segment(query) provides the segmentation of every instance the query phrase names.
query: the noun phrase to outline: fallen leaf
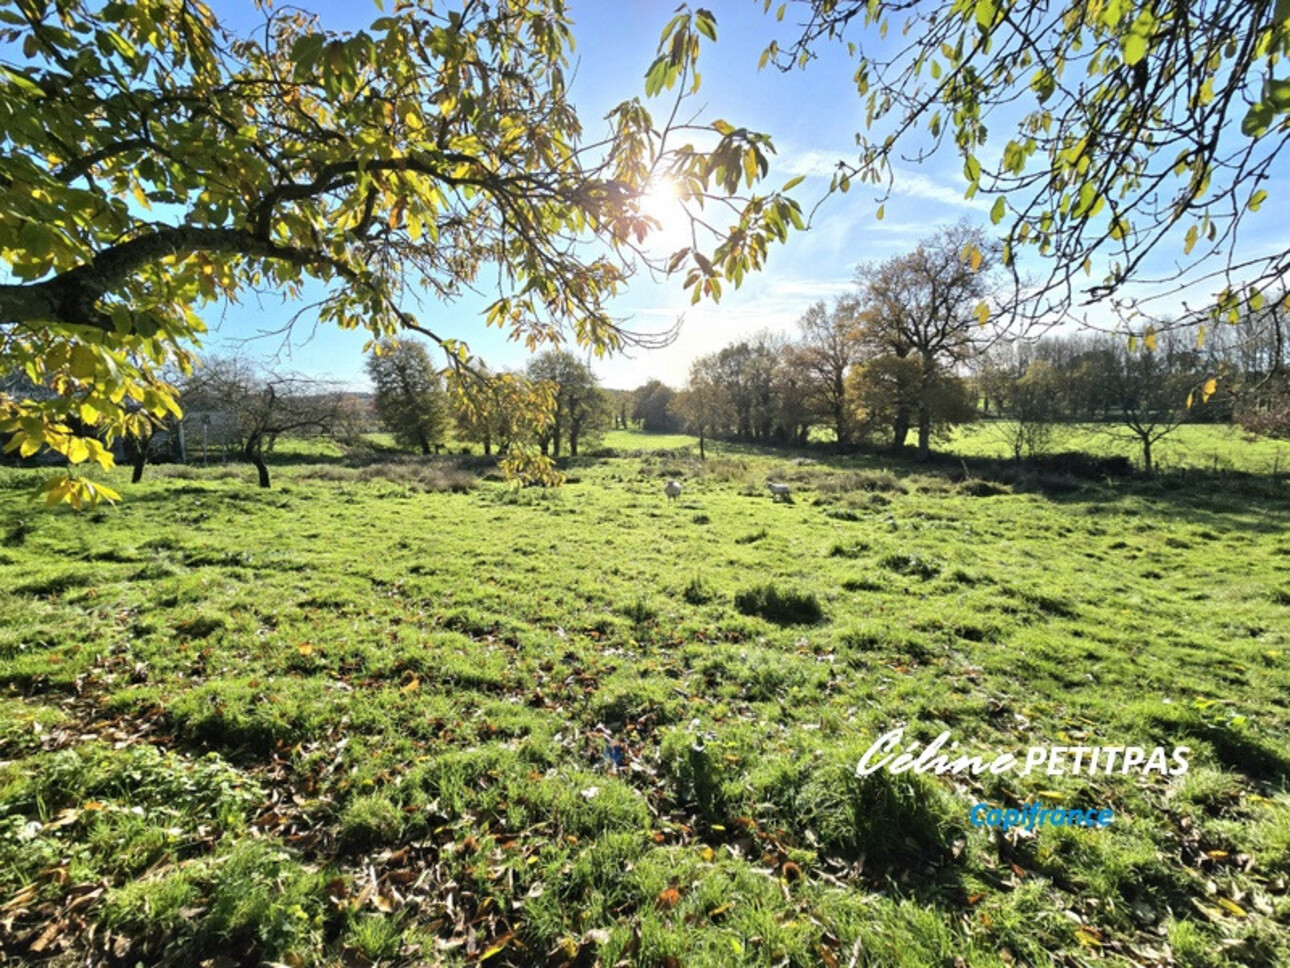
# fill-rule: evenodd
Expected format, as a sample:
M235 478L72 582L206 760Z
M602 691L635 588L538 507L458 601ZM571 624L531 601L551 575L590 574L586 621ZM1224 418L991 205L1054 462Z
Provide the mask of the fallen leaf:
M1102 944L1102 936L1100 931L1092 926L1082 925L1076 931L1076 939L1082 945L1090 947L1100 947Z
M514 937L514 932L507 932L492 943L480 956L480 962L485 961L495 956L503 951Z
M1217 903L1223 909L1234 916L1240 918L1244 918L1248 916L1247 912L1238 903L1226 898L1218 898Z

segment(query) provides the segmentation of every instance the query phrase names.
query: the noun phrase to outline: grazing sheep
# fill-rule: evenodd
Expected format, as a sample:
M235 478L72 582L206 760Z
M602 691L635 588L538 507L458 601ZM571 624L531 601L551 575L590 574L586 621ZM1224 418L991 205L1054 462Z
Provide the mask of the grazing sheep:
M667 482L664 489L667 497L670 501L674 501L679 497L682 492L682 485L677 481L673 479Z
M771 482L767 482L767 487L771 492L773 499L782 499L787 502L791 503L791 490L790 485Z

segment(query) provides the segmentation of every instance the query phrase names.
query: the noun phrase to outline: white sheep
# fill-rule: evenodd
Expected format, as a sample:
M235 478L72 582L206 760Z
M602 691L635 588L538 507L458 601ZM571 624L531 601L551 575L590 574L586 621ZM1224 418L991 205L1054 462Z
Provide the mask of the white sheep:
M786 484L771 482L768 481L766 486L771 492L773 499L782 499L787 502L791 500L791 490L790 485Z
M682 494L682 485L678 481L671 479L665 484L665 494L670 501L674 501Z

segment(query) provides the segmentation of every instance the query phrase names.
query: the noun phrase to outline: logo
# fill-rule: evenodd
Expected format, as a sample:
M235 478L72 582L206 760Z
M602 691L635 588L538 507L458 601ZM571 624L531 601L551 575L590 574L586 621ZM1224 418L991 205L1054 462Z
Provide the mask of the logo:
M1070 775L1090 776L1152 772L1168 776L1179 776L1187 772L1190 747L1177 747L1168 752L1165 747L1113 746L1031 746L1023 754L1003 753L990 758L958 752L959 744L947 730L924 746L917 740L905 745L903 751L897 752L903 739L904 726L882 735L864 754L857 765L856 776L865 776L884 768L892 774L908 772L923 773L980 775L987 772L996 775L1011 772L1023 777L1039 770L1049 776Z
M1048 808L1039 801L1028 803L1022 809L993 807L985 802L974 804L969 813L969 822L976 827L997 828L1004 832L1014 827L1023 827L1029 831L1046 825L1056 827L1077 827L1097 829L1108 826L1114 818L1114 812L1110 808L1078 809Z

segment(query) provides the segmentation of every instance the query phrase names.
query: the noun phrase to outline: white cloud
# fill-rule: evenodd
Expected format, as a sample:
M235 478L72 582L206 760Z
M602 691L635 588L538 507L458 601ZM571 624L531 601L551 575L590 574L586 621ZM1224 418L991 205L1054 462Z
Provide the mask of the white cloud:
M773 163L775 170L789 175L818 176L830 176L837 170L838 162L846 159L840 154L818 149L799 150L789 149L779 154Z
M990 206L984 199L966 199L962 190L942 183L924 174L904 169L895 169L893 173L892 194L928 200L947 205L981 211L987 211Z
M822 280L794 279L783 281L775 281L771 283L772 295L803 297L811 299L825 299L839 295L853 288L853 284L849 279L835 280Z

